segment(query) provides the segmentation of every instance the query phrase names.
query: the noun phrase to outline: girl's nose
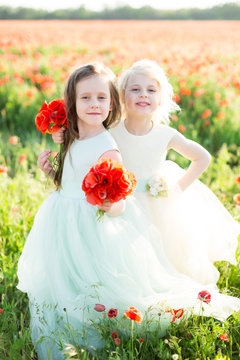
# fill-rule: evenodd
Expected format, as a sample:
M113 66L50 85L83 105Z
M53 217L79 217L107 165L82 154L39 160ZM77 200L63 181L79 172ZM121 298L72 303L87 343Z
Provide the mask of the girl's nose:
M148 96L147 91L143 90L142 90L139 95L141 98L147 98Z
M99 107L99 105L95 103L93 104L91 104L91 108L94 109L98 109Z

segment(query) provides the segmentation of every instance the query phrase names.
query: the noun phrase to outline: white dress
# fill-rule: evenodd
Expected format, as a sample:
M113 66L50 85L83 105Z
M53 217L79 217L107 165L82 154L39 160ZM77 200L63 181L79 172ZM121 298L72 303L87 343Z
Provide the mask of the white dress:
M235 253L237 248L240 224L234 220L230 214L209 188L197 179L188 189L181 193L171 192L179 178L184 174L184 170L174 162L166 160L167 147L171 139L178 131L168 126L156 123L147 135L138 136L128 133L123 121L115 128L111 129L111 133L117 143L123 158L124 165L135 174L139 185L134 195L137 201L142 205L150 219L160 232L166 253L171 263L181 272L204 284L217 284L219 273L214 265L215 261L224 260L236 265ZM145 187L149 180L156 174L162 176L166 181L170 190L168 198L162 197L158 198L152 197ZM157 250L158 243L155 248L159 255L161 250Z

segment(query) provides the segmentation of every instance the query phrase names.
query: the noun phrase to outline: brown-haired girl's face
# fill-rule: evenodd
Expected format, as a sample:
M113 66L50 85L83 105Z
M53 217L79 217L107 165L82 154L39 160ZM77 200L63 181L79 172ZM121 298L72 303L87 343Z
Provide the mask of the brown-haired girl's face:
M111 99L109 85L109 81L106 76L99 74L95 74L81 80L77 83L76 88L76 109L78 120L78 130L82 127L94 130L99 127L101 127L103 122L108 116L109 112L111 109Z

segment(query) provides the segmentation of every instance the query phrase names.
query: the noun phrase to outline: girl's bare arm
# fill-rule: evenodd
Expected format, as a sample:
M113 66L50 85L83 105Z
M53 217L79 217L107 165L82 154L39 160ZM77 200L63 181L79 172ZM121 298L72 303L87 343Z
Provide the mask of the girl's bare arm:
M185 174L181 177L178 183L182 191L183 191L197 179L207 168L211 160L211 156L207 150L197 143L193 141L186 139L182 134L178 133L178 134L174 135L168 145L168 149L173 149L191 161L191 163Z

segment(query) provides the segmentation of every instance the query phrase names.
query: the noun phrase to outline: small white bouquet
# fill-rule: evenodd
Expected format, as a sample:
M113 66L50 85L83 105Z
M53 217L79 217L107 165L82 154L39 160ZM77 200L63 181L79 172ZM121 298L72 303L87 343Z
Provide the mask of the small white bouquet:
M146 186L146 188L150 193L152 196L157 198L160 197L167 197L168 195L168 187L166 181L159 175L154 175L149 181Z

